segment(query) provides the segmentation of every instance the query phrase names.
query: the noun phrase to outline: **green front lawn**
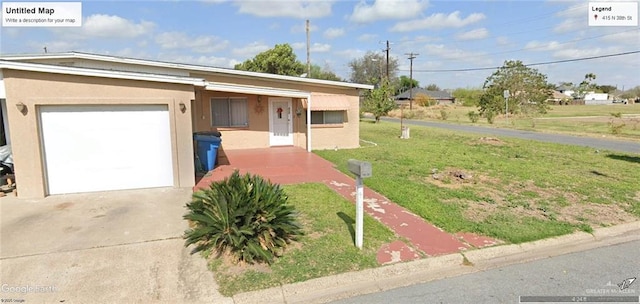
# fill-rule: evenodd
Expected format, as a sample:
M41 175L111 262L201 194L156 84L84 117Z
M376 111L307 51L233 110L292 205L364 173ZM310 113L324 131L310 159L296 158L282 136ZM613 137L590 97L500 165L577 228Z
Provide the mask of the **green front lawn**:
M220 287L219 291L226 297L242 292L267 288L345 272L360 270L377 266L376 253L382 245L397 239L391 231L374 219L365 214L364 221L364 243L362 251L356 248L353 241L355 212L356 206L323 184L300 184L283 186L291 202L299 212L305 235L288 249L284 255L269 266L234 265L223 258L211 259L209 265Z
M597 151L589 148L503 138L482 138L478 135L423 127L411 126L411 139L399 140L400 131L397 123L373 123L364 120L361 124L361 139L379 144L358 149L315 151L321 156L334 163L345 173L347 160L353 158L372 162L374 176L365 180L366 185L448 232L466 231L479 233L514 243L526 242L569 233L578 230L590 231L596 227L613 225L638 219L640 215L640 157L615 152ZM468 176L464 179L459 177L462 173Z

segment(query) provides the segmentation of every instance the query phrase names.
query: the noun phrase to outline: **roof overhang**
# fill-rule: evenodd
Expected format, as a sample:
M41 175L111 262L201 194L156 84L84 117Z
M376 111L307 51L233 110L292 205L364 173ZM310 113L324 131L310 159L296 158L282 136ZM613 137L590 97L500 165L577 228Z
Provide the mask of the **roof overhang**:
M226 68L222 68L190 64L185 64L123 57L93 54L78 52L70 52L66 53L56 53L23 55L2 55L0 59L13 61L45 59L72 59L77 58L91 60L150 66L179 69L196 72L213 73L249 77L257 77L267 79L326 86L337 87L342 87L369 90L374 89L373 85L324 80L309 78L245 71Z
M312 95L310 92L294 90L282 89L268 87L252 86L241 85L222 83L208 83L205 87L206 90L226 92L249 94L261 95L274 96L284 97L299 98L308 98Z
M205 86L206 82L204 79L201 79L189 77L152 74L128 72L71 67L43 64L18 62L12 61L0 60L0 69L5 69L27 71L62 74L95 77L102 77L119 79L134 80L157 82L194 85L195 86Z

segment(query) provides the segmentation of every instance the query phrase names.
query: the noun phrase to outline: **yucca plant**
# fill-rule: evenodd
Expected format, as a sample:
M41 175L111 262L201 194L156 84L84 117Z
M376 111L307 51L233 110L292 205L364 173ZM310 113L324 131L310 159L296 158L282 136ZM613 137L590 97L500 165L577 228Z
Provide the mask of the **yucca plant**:
M191 222L190 229L186 230L184 236L186 240L185 246L196 245L192 253L209 249L218 254L228 252L239 261L250 263L261 262L272 263L275 257L279 256L288 244L302 234L302 230L296 221L296 212L293 206L286 202L288 198L282 189L277 184L273 184L259 176L248 174L241 176L237 170L231 176L222 181L214 182L206 189L193 193L192 200L185 205L189 212L183 218Z

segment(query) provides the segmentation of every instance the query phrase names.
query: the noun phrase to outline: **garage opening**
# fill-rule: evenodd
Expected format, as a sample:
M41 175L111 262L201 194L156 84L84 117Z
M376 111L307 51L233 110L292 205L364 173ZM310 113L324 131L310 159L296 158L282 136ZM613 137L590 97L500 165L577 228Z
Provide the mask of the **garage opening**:
M47 191L48 194L59 194L173 186L174 182L170 119L167 105L73 105L65 106L39 106L41 135Z

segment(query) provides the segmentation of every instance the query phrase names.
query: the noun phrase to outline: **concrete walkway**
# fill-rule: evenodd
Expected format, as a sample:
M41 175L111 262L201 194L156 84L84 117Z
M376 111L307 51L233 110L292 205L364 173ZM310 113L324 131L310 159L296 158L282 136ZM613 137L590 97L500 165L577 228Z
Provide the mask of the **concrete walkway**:
M213 181L221 180L228 176L236 169L243 174L247 172L260 175L278 184L290 184L312 182L318 182L323 183L355 204L355 180L334 168L333 164L316 155L299 148L289 147L278 148L225 151L226 158L220 161L221 165L200 180L195 188L204 188ZM469 233L459 234L450 234L433 225L365 186L365 212L378 220L408 242L397 241L386 245L379 249L377 258L380 264L386 264L417 259L423 256L435 256L460 252L472 248L479 248L499 244L498 240Z

